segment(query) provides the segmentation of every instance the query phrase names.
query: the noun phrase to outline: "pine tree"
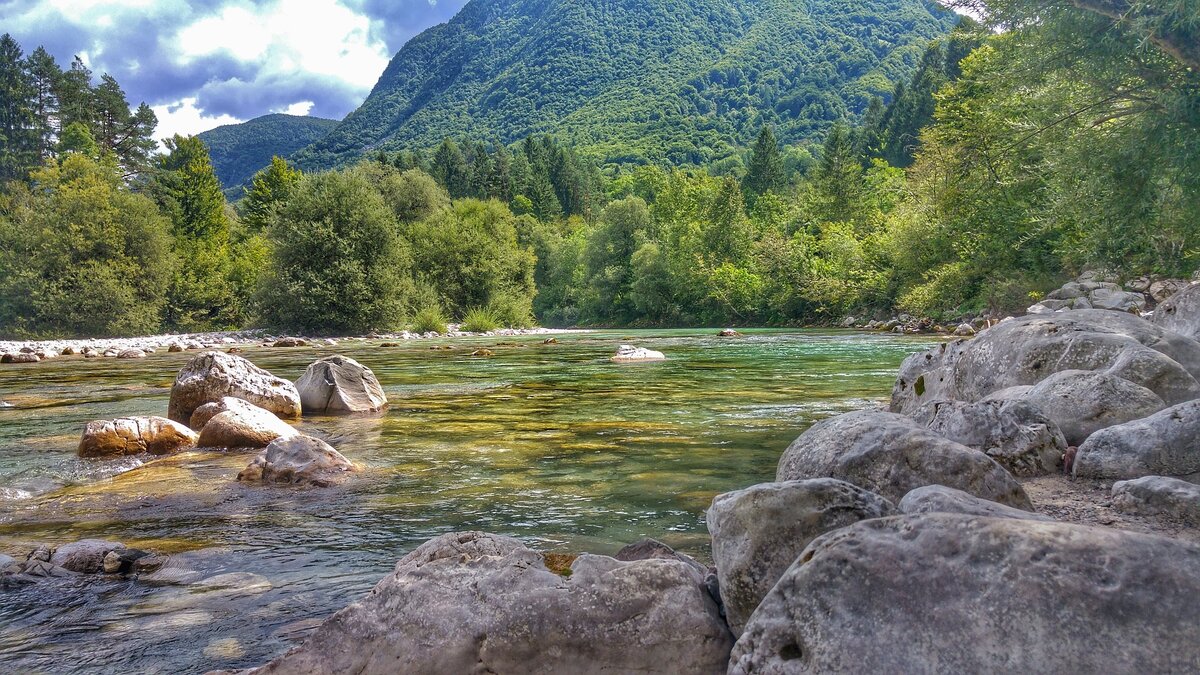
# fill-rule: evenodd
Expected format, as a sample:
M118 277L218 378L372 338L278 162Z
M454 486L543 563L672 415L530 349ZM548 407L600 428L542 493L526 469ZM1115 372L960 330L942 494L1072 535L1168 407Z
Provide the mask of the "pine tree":
M79 122L88 126L95 137L95 102L94 93L91 86L92 73L77 55L71 65L58 80L56 94L59 104L59 118L57 131L61 131L74 122Z
M782 155L773 131L770 126L765 126L760 130L743 184L744 191L752 198L767 193L780 191L786 184Z
M34 84L26 66L21 47L8 33L0 37L0 182L16 179L23 180L39 161L38 148L39 136L34 111L31 105L35 95Z
M241 222L253 231L261 231L267 226L277 207L289 197L302 175L298 169L291 168L284 159L274 155L269 166L256 173L248 190L239 204L242 214Z
M452 198L461 198L467 196L470 188L470 170L465 158L458 145L450 139L445 138L433 157L431 168L431 174L442 186L446 188Z
M512 160L508 150L500 141L495 141L490 173L487 182L487 196L507 203L512 200L514 194L512 172Z
M823 219L832 222L851 221L861 205L863 188L863 169L854 145L850 128L843 122L837 122L831 129L826 139L815 179L816 188L825 200Z
M27 59L27 67L33 87L32 105L38 136L38 155L43 160L51 156L57 139L59 108L59 103L57 95L58 81L62 76L62 72L55 60L43 47L39 46Z

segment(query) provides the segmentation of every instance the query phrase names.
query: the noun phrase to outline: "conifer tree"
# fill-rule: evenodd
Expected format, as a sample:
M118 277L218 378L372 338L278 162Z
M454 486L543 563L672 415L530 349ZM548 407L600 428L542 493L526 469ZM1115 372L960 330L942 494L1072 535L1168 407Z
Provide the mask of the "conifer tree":
M37 150L39 137L34 110L29 106L34 94L34 85L27 70L21 47L8 33L0 37L0 181L26 178L29 171L37 166L39 159Z
M754 147L748 169L743 184L743 188L746 194L752 197L781 190L786 184L782 156L772 128L768 125L762 127Z

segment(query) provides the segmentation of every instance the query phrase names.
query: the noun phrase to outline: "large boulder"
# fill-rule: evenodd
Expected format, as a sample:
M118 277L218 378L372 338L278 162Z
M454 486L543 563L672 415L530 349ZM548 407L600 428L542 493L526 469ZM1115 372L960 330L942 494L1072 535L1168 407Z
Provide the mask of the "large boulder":
M1070 445L1077 446L1098 430L1151 415L1167 406L1162 399L1149 389L1108 373L1071 370L1057 372L1040 382L1022 396L1023 400L1039 408L1046 416L1055 421Z
M542 555L511 538L475 532L446 534L427 542L399 561L394 572L379 583L370 594L327 619L302 645L252 673L423 673L427 675L473 673L724 673L732 640L714 600L703 588L699 573L684 561L662 559L623 562L604 556L580 555L571 566L569 578L548 571Z
M53 565L74 572L86 574L98 573L104 571L104 559L110 552L127 550L123 543L96 539L85 539L57 547L49 561Z
M894 515L897 509L888 500L849 483L829 478L763 484L716 496L707 513L708 529L712 537L712 556L718 572L719 586L729 626L735 635L740 635L745 623L766 594L809 543L820 535L864 519Z
M1037 476L1057 471L1068 445L1058 425L1037 407L1022 400L986 400L972 403L961 401L933 401L923 406L914 413L914 419L939 435L985 453L1015 476Z
M356 466L331 446L319 439L302 435L292 435L274 439L245 469L238 474L237 480L247 482L278 483L328 487L341 481L349 473L357 470Z
M1092 434L1078 449L1073 465L1074 476L1093 478L1136 478L1148 475L1183 476L1200 472L1200 399L1171 407L1144 418L1109 427Z
M1193 284L1169 297L1158 305L1154 312L1153 319L1154 324L1162 328L1196 340L1200 340L1200 284Z
M1200 605L1193 600L1200 591L1200 545L1151 535L1070 524L937 513L863 521L816 539L779 581L753 615L732 654L729 673L824 673L829 672L946 673L1114 673L1195 672L1200 669Z
M958 488L976 496L1032 511L1030 500L1012 475L983 453L940 436L905 416L886 412L860 411L829 418L817 423L796 439L783 454L777 468L776 481L829 477L846 481L897 502L911 490L925 485L938 484Z
M1156 303L1160 303L1185 290L1191 286L1191 282L1184 279L1160 279L1149 283L1146 292Z
M1145 476L1137 479L1115 482L1112 488L1113 504L1118 510L1144 515L1165 516L1183 521L1192 525L1200 525L1200 485L1173 477L1155 476Z
M899 501L898 508L902 514L915 514L935 512L944 513L955 513L987 517L1011 518L1035 520L1053 520L1046 516L1015 508L973 496L962 491L940 485L929 485L912 490Z
M299 434L293 427L270 412L239 399L225 397L221 402L206 404L193 413L192 420L202 419L216 407L224 408L203 422L196 444L201 447L220 448L264 448L277 438L293 436Z
M1019 385L1033 385L1062 370L1096 370L1120 377L1151 390L1169 405L1200 397L1200 343L1167 330L1131 314L1099 310L1077 310L1044 315L1034 315L1002 321L971 340L945 343L931 350L911 355L902 365L892 396L891 411L910 414L931 400L978 401L996 391Z
M387 406L388 400L380 384L372 371L351 358L339 355L333 355L320 359L309 365L302 377L295 383L301 399L302 408L305 413L359 413L380 411Z
M109 457L147 453L162 455L184 450L195 445L198 437L191 429L166 418L152 417L131 417L91 421L86 426L77 449L79 457Z
M227 396L238 398L265 409L282 418L293 418L300 415L301 407L299 394L291 382L274 376L241 357L209 350L194 357L179 371L171 391L168 413L168 418L187 425L194 410L206 403L218 401Z
M631 345L620 345L616 354L610 358L614 362L622 363L629 362L658 361L665 360L665 355L661 352Z

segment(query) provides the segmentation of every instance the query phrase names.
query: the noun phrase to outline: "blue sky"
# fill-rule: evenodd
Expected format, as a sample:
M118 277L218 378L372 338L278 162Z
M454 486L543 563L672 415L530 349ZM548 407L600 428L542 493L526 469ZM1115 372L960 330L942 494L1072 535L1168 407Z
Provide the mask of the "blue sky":
M148 102L159 117L158 137L179 133L189 134L273 112L287 112L340 119L362 102L394 53L412 36L455 15L467 0L47 0L0 0L0 32L11 32L27 53L43 44L65 69L77 53L97 73L111 73L124 89L132 105Z

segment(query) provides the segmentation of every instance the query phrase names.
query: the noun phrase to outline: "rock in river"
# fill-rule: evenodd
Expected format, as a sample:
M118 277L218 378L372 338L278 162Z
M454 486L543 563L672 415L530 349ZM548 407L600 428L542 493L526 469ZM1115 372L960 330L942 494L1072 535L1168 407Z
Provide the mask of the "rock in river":
M662 352L656 351L641 347L637 347L630 345L620 345L618 351L611 359L613 362L627 362L654 361L665 360L665 356Z
M299 484L327 487L337 483L348 473L358 470L347 458L325 442L309 436L294 435L275 439L237 476L238 481L253 482Z
M803 433L788 448L779 461L776 480L781 481L823 477L837 478L897 501L911 490L926 485L939 484L963 490L973 495L1026 510L1033 509L1029 499L1012 475L983 453L940 436L904 416L885 412L859 411L822 420Z
M733 651L730 674L859 672L890 673L1117 673L1196 672L1200 667L1200 605L1193 600L1200 591L1200 545L1152 535L1060 523L941 514L925 514L863 521L816 539L763 600Z
M127 549L123 543L96 539L85 539L60 546L56 549L50 559L50 563L73 572L87 574L98 573L104 571L104 559L112 551L123 551Z
M107 457L145 453L162 455L186 449L196 444L197 436L192 430L183 425L161 417L128 417L111 420L100 420L89 422L85 428L77 450L79 457Z
M1183 476L1200 472L1200 399L1171 407L1150 416L1100 430L1090 436L1078 449L1073 466L1075 476L1092 478L1135 478L1148 475Z
M309 365L302 377L295 383L301 399L302 408L305 413L359 413L380 411L388 405L387 397L373 372L353 359L339 355L332 355L320 359Z
M204 421L196 444L201 447L222 448L263 448L278 438L296 435L297 431L287 423L268 411L236 398L226 397L220 402L206 404L195 411L192 416L193 420L201 420L217 407L224 409Z
M423 673L427 675L473 673L725 673L732 638L712 597L704 590L699 572L683 561L663 559L623 562L605 556L579 555L566 578L547 570L541 554L508 537L471 532L446 534L430 540L399 561L394 572L379 583L370 594L327 619L306 642L253 673Z
M864 519L894 515L897 509L888 500L846 482L828 478L762 484L716 496L707 512L707 525L712 537L712 556L718 571L720 593L730 627L735 635L740 635L745 623L762 599L810 542L820 535Z
M282 418L293 418L299 416L301 411L300 397L294 385L290 382L274 376L241 357L209 350L194 357L179 372L171 391L168 415L170 419L187 425L194 410L206 403L218 401L227 396L239 398L269 411Z

